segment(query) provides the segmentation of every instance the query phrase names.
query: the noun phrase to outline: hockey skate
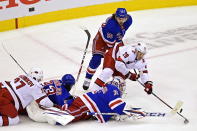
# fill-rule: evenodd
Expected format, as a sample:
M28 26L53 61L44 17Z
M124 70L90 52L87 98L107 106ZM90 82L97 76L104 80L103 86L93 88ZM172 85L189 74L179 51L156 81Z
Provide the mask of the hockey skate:
M83 85L83 89L86 90L88 90L90 85L91 80L86 78L84 81Z

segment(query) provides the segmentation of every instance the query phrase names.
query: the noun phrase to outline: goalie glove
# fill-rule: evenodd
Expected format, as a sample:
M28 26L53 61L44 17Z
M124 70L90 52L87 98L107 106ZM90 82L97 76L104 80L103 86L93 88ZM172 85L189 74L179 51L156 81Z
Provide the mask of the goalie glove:
M112 119L113 119L117 121L124 121L130 117L127 115L114 115Z

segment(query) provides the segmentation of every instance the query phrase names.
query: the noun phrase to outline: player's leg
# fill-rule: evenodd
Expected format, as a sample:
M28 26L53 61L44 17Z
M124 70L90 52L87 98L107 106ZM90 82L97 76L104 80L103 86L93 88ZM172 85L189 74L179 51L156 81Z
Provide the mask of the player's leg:
M19 123L19 121L20 121L18 116L17 116L13 118L3 115L0 114L0 126L6 126L15 125Z
M112 76L114 72L115 62L113 58L112 57L112 53L113 49L110 49L106 54L104 58L103 69L103 70L96 80L93 87L93 90L97 90L101 89Z
M15 108L14 103L12 97L9 92L6 88L1 88L0 91L0 126L3 126L14 125L18 123L19 123L19 119L17 109Z
M27 109L28 116L33 120L37 122L46 122L52 125L60 124L64 126L74 119L74 117L65 111L63 111L55 107L39 107L39 105L34 101L29 105L28 105L26 109Z
M106 45L104 41L103 41L101 36L100 33L97 33L97 34L93 41L92 53L93 53L91 60L90 59L89 65L86 71L86 73L85 80L83 85L83 89L86 90L88 89L92 78L100 64L101 64L101 60L103 57L106 50Z
M75 117L72 122L76 122L77 121L90 119L92 116L87 114L87 112L91 112L90 111L88 108L80 98L81 97L77 97L70 106L66 109L63 110L65 110L70 114Z

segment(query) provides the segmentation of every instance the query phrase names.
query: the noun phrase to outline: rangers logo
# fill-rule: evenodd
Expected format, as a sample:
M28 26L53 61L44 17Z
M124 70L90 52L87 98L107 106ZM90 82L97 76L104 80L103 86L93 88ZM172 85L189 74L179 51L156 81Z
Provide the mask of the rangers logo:
M122 37L121 33L118 33L117 35L117 39L120 40L122 40L123 36Z
M112 34L108 32L107 34L107 38L112 39L113 38L113 34Z

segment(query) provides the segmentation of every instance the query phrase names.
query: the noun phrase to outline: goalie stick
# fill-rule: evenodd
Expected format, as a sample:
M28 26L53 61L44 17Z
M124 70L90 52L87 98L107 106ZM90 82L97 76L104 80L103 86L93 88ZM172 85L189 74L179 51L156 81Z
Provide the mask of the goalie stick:
M138 111L142 109L140 108L133 108L124 110L123 112L130 117L135 117L137 115L142 117L140 118L145 117L164 117L172 115L176 115L174 114L180 110L182 105L181 105L182 103L181 102L177 102L177 103L173 109L168 113L160 112L152 112ZM92 112L94 113L90 112L87 112L88 115L119 115L116 113L104 113Z
M18 62L11 54L11 52L10 54L3 43L2 42L2 46L5 51L14 61L20 68L20 70L21 68L23 72L27 75L27 73L24 69Z
M139 114L137 115L144 117L164 117L168 115L170 113L158 112L145 112L144 111L145 115ZM116 113L105 113L91 112L87 112L88 115L120 115ZM136 113L131 113L131 115L127 115L130 117L135 116ZM126 110L123 112L127 112L130 113L130 110Z
M81 73L82 68L86 54L87 53L87 49L89 45L89 43L91 36L90 31L89 33L88 29L83 29L83 30L86 34L88 39L87 40L86 46L84 52L80 66L77 76L76 83L79 79L79 77Z
M175 112L174 115L176 113L184 119L184 124L188 124L189 122L189 120L184 116L177 111L176 110L176 109L173 108L168 104L153 92L151 94L154 96L167 106L171 109L172 109L171 113L172 111L173 113L173 109L175 110L174 113ZM176 104L177 108L177 109L182 106L183 102L179 101L177 103L179 104ZM145 86L142 82L137 79L138 83L141 84L145 89ZM134 72L137 74L136 70L134 68ZM180 110L181 113L183 109L182 108L178 110Z

